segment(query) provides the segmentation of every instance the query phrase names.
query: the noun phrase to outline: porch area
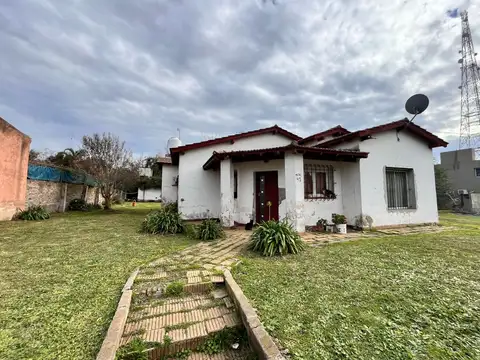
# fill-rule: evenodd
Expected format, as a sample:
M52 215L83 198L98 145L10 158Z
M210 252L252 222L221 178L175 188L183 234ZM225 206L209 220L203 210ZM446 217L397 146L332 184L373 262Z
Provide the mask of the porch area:
M246 224L252 220L257 223L271 219L279 220L286 219L293 225L296 230L303 233L306 225L315 225L320 218L330 219L332 213L341 213L352 219L359 213L360 199L354 198L360 194L359 171L359 160L367 157L368 153L351 150L341 150L306 147L293 144L288 146L266 149L235 151L214 153L203 166L204 171L220 171L220 218L224 227L230 227L236 224Z

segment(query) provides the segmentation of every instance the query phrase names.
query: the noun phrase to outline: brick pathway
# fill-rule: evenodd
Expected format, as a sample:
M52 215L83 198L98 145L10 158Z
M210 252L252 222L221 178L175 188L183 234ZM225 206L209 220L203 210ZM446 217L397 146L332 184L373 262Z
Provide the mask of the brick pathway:
M213 242L202 242L173 255L156 260L139 270L133 287L134 295L120 345L124 345L134 338L139 337L146 341L164 343L166 339L172 343L168 346L151 350L149 359L159 359L166 355L186 349L194 349L209 335L227 328L243 327L232 301L224 289L223 270L238 261L239 254L246 249L248 240L251 233L243 230L227 230L225 239ZM211 356L199 353L192 353L188 359L246 359L252 354L248 346L237 350L230 350ZM182 282L185 294L180 297L166 297L164 293L167 286L173 282Z

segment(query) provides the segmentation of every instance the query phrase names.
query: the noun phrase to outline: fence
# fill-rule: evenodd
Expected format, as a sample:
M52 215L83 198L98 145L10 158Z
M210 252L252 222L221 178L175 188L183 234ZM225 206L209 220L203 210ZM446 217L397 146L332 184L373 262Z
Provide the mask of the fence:
M27 178L27 206L41 205L50 211L61 212L65 211L69 203L72 199L79 198L83 199L87 202L97 204L103 201L103 197L101 195L95 179L89 175L82 172L45 165L29 164Z

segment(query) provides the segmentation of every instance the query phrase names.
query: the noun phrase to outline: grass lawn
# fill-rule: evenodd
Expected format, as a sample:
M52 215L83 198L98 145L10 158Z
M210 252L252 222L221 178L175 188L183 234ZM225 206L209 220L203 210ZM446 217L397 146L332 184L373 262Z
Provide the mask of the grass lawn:
M111 212L76 213L58 214L49 220L38 222L0 222L0 359L94 359L114 313L124 283L136 266L187 246L193 242L181 236L169 237L143 235L138 232L142 219L151 208L158 207L158 204L146 203L133 208L129 203Z
M461 230L430 234L368 239L316 248L310 247L300 255L270 260L249 254L235 272L235 276L248 298L252 301L267 329L284 347L288 348L295 359L480 359L480 217L465 216L441 213L442 224L460 226Z

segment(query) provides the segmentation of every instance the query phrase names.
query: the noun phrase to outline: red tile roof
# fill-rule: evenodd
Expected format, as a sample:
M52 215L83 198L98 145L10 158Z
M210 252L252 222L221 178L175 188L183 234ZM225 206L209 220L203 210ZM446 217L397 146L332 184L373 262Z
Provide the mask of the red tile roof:
M233 142L240 139L258 135L270 133L275 134L280 134L286 137L297 141L302 138L282 128L277 125L273 125L275 126L245 132L227 136L218 138L195 143L185 145L171 149L171 152L174 153L184 152L189 150L196 149L212 145L224 143L229 142Z
M351 132L339 125L337 125L337 126L321 132L312 135L302 139L297 143L302 144L304 144L310 141L315 140L319 141L329 136L337 136L344 135L349 133Z
M218 168L220 161L230 157L235 162L250 161L261 160L263 156L266 159L279 159L284 157L284 153L288 151L294 151L299 153L303 153L305 157L328 160L347 161L355 161L356 159L368 157L368 152L362 152L354 150L335 149L303 146L293 142L292 144L285 146L270 148L259 149L218 152L214 151L212 155L203 166L204 170Z
M176 165L178 162L178 157L180 153L191 150L205 147L213 145L225 143L229 142L233 144L237 140L263 134L280 134L292 140L296 141L301 140L301 137L286 130L282 128L275 124L274 126L241 133L195 143L189 144L174 148L170 149L172 156L172 163Z
M421 138L428 143L429 147L432 148L441 146L446 147L448 143L430 132L405 118L401 120L381 125L374 127L356 131L327 141L318 145L320 147L330 147L341 143L347 141L358 138L367 138L375 134L391 130L404 130L409 131Z

